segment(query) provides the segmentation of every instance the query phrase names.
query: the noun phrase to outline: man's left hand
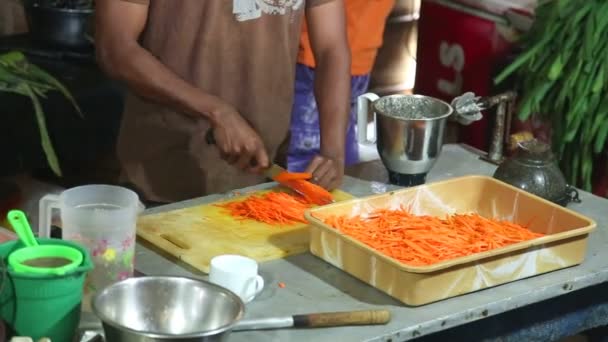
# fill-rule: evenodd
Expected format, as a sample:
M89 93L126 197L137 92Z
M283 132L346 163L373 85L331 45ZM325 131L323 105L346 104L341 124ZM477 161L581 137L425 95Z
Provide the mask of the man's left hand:
M341 185L344 174L344 163L343 159L326 157L321 155L316 155L313 159L306 170L306 172L311 173L313 177L312 181L317 184L330 191L336 189Z

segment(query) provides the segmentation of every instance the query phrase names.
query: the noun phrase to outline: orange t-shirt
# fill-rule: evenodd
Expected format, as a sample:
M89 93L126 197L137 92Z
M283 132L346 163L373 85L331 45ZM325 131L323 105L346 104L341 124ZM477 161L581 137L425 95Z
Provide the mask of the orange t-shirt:
M370 73L373 67L378 48L382 46L384 28L386 20L394 5L395 0L345 0L347 31L349 43L351 50L351 75L365 75ZM304 22L299 49L298 62L311 67L315 66L314 56L312 50L309 40L306 24Z

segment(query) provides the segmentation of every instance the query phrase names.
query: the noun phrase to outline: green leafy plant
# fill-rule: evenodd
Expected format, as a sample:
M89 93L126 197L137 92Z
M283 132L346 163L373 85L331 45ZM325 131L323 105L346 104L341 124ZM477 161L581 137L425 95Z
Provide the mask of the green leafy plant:
M10 53L0 54L0 91L8 92L25 96L31 100L34 110L39 131L41 143L44 152L49 166L57 176L61 176L61 168L46 126L46 120L42 105L40 100L46 98L47 93L51 91L58 91L64 95L70 102L76 110L78 114L82 117L82 112L74 99L68 90L57 80L52 76L40 68L33 64L29 63L25 56L19 52L8 52Z
M530 31L522 39L524 52L495 79L496 84L513 75L517 81L517 87L521 100L519 106L519 118L525 120L534 114L547 117L551 122L553 133L552 140L561 162L561 167L571 183L589 191L592 187L592 180L594 159L604 151L608 135L608 62L606 58L608 54L608 0L555 0L542 2L536 11L536 19Z

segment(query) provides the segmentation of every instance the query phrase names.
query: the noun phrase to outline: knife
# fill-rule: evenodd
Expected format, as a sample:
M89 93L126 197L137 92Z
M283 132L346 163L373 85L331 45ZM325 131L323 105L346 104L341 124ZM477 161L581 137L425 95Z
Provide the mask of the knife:
M268 178L273 180L280 184L305 197L309 197L299 189L296 188L291 184L287 182L283 182L276 180L276 176L288 171L276 164L274 162L271 166L263 170L263 174ZM206 132L205 139L208 145L215 145L216 142L213 133L213 129L211 128ZM327 192L328 202L332 203L334 202L333 197L330 201L331 194Z
M263 170L264 175L268 178L274 180L275 180L276 176L284 172L288 172L285 169L278 165L273 163L269 168Z

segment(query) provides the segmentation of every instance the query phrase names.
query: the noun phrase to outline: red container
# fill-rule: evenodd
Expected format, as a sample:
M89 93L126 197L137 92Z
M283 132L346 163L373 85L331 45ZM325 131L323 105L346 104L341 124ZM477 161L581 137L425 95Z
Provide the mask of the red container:
M480 96L492 95L492 78L497 64L506 57L518 36L518 31L510 25L505 16L506 11L521 13L521 1L531 2L530 0L508 1L476 1L476 8L453 1L441 0L423 0L421 9L417 55L417 66L414 93L432 96L448 101L465 92L471 91ZM462 127L460 133L461 141L482 150L488 150L490 128L488 117L468 126ZM487 2L493 6L480 6Z

